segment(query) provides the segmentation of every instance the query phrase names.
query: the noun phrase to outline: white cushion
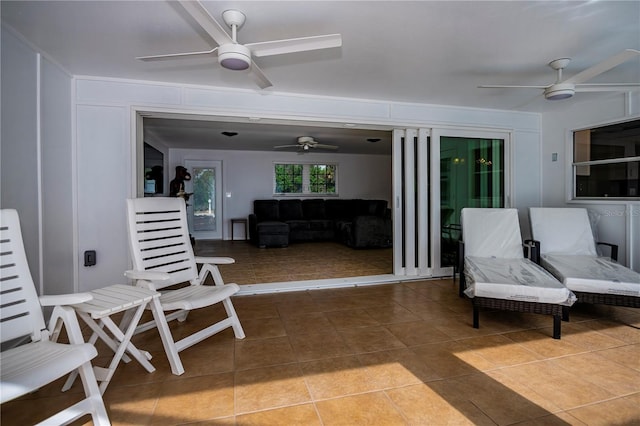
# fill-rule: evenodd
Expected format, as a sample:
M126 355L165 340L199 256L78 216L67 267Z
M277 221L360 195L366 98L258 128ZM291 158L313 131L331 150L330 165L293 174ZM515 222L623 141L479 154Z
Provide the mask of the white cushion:
M524 258L517 209L487 208L463 208L461 215L462 232L465 248L465 256L508 258Z
M542 254L558 254L589 255L596 256L597 254L592 230L587 211L583 208L529 208L532 237L541 243L540 249Z
M465 257L464 271L467 284L466 295L470 297L481 297L531 302L560 304L570 306L575 302L576 298L566 287L541 267L528 259L506 259L471 257Z
M570 289L576 291L592 293L626 295L640 297L640 274L609 259L590 256L554 255L541 255L541 264Z

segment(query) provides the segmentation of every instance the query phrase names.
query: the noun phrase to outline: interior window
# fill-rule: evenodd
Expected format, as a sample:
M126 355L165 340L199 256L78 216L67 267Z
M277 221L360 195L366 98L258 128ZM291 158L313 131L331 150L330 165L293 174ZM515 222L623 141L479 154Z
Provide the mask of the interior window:
M274 194L279 195L295 194L296 195L337 195L337 164L326 164L306 163L302 164L292 163L276 163L274 166Z
M573 160L574 194L575 198L640 198L640 119L627 122L576 131L573 132Z

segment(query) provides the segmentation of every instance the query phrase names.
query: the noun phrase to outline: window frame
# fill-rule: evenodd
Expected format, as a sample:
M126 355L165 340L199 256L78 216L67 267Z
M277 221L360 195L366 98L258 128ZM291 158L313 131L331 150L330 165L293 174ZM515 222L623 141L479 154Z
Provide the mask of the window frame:
M576 147L575 134L579 132L617 125L635 121L640 121L640 116L628 117L623 120L596 124L569 130L567 137L567 156L569 159L568 165L569 201L574 202L604 201L621 202L636 202L640 201L640 193L634 196L579 196L577 193L578 176L578 171L581 167L605 165L625 163L632 163L640 161L640 156L620 157L605 159L582 161L576 161Z
M273 192L273 196L280 197L296 197L300 198L305 197L335 197L339 196L338 188L339 178L339 162L308 161L307 162L293 161L273 161L273 177L272 182ZM277 192L277 173L276 169L278 165L298 165L302 167L302 184L301 186L302 192ZM334 167L334 182L335 192L330 193L324 192L311 192L311 184L310 179L312 166L330 166Z

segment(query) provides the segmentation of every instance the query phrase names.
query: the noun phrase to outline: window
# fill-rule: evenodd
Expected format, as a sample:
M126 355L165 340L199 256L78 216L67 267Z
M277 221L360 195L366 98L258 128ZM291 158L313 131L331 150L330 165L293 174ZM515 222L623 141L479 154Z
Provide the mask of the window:
M640 198L640 120L626 122L589 129L578 130L573 132L573 164L574 190L575 198Z
M306 194L319 195L337 195L337 164L291 164L276 163L274 169L274 194L291 194L302 195Z

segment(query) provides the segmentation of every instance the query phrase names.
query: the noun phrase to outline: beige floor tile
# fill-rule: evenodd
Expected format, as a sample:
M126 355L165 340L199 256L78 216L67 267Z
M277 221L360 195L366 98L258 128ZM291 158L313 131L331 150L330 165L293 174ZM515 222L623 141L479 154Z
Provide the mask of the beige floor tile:
M593 384L582 377L567 371L553 360L548 360L504 368L500 371L513 379L527 385L556 404L563 410L571 409L596 402L613 398L615 395L607 390Z
M333 331L334 327L323 312L306 312L308 313L303 313L293 316L285 316L283 319L284 326L288 335L301 334L321 333L324 332Z
M452 340L449 336L432 326L429 321L420 321L403 322L394 324L387 324L385 327L399 340L407 346L415 346L425 344Z
M350 356L348 357L332 358L302 363L301 366L307 384L313 400L319 400L339 397L376 390L378 389L377 382L375 381L371 370L364 366L356 356Z
M633 369L640 372L640 343L631 345L602 350L597 352L600 355L606 359L617 362L622 365Z
M346 310L333 312L328 316L329 320L336 329L342 329L356 327L362 327L378 325L379 323L376 318L363 309L358 309L356 310Z
M182 423L212 419L219 417L227 417L234 414L234 384L233 373L223 373L215 375L194 377L178 381L168 381L161 384L157 404L150 423L154 425Z
M416 321L422 320L421 318L405 308L395 303L389 303L391 304L364 309L368 314L372 316L381 324L391 324ZM388 302L390 299L390 295L387 291L383 296Z
M550 339L546 333L541 333L540 330L526 330L504 334L504 336L520 345L544 358L552 358L580 353L585 351L585 349L570 342L566 339Z
M113 425L146 425L151 423L153 413L157 406L159 397L161 393L162 386L158 384L148 384L144 385L128 386L112 389L108 388L103 397L107 408L110 420Z
M320 426L321 424L318 414L313 404L301 404L278 409L268 410L247 414L237 416L236 420L237 425L248 426L282 425L295 426L311 426L316 425Z
M583 323L563 323L562 338L570 343L583 348L586 350L597 350L620 346L624 346L625 342L617 338L609 336L598 331L594 330Z
M440 379L440 376L414 352L409 349L396 349L398 350L381 351L363 354L358 355L358 359L371 372L371 379L375 384L376 388L383 389L405 386L423 382L427 382Z
M471 351L464 345L463 341L449 341L415 346L410 349L439 376L443 378L472 374L480 370L493 369L494 365L490 363L484 358Z
M289 364L235 372L235 382L236 415L262 410L278 408L310 402L310 396L299 365Z
M285 329L281 319L279 318L262 318L258 319L243 319L241 323L246 335L245 339L249 340L258 339L263 339L277 337L282 337L286 335Z
M343 338L347 344L354 352L359 353L402 348L407 347L389 331L386 328L378 326L379 327L365 327L340 330L339 333Z
M343 337L333 330L326 330L311 334L294 334L289 337L296 359L301 362L306 361L337 357L354 354L354 352L345 341Z
M495 423L470 402L462 399L447 400L446 396L440 394L428 384L419 384L401 388L388 390L386 393L394 404L401 412L411 425L495 425Z
M467 346L467 350L486 359L491 364L496 367L501 367L520 364L530 362L541 359L541 356L529 350L525 347L513 341L502 335L492 335L490 336L476 337L464 340L463 343Z
M586 424L595 426L616 425L636 425L640 424L640 393L629 397L610 400L571 410L567 413L577 418Z
M390 426L407 424L405 419L383 392L375 392L316 402L316 405L324 426L339 425L349 426L358 425L383 425Z
M597 331L605 335L630 344L640 344L640 330L638 327L628 323L620 321L616 321L608 319L597 319L597 320L585 322L584 325L589 328Z
M276 337L276 338L253 340L245 340L237 342L235 346L235 366L236 370L241 370L267 366L272 365L285 364L295 362L296 359L292 348L287 337Z

